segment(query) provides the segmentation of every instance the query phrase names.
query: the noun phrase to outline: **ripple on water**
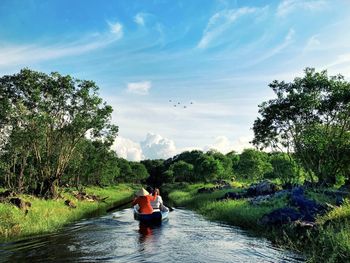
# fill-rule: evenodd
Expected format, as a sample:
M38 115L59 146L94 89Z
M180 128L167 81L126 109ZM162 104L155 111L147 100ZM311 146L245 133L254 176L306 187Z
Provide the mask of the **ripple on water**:
M0 245L0 262L129 262L236 262L302 262L299 256L290 252L276 248L267 240L250 236L240 229L223 224L208 221L191 211L181 209L177 209L170 213L169 219L160 226L149 227L141 225L133 219L132 209L125 209L104 216L83 220L65 228L58 233L30 238L19 241Z

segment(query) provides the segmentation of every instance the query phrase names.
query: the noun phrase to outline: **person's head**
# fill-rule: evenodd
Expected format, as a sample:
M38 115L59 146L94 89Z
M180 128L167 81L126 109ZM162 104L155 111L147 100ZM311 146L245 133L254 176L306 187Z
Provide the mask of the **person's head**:
M138 197L142 196L146 196L149 195L149 192L143 188L140 189L140 190L136 192L136 196Z
M160 192L158 188L155 188L154 190L154 194L155 193L158 195L160 195Z
M147 186L146 190L151 194L153 194L154 193L154 189L150 186Z

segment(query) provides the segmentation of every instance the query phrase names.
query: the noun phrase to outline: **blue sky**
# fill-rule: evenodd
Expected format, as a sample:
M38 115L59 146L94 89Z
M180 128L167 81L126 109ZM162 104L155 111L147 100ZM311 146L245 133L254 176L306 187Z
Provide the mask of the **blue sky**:
M211 0L97 1L78 0L42 1L2 0L0 4L0 75L13 74L25 67L49 73L55 71L82 79L94 80L100 88L100 95L114 107L113 120L120 128L119 136L114 146L118 154L130 160L139 160L145 158L166 158L184 150L195 149L207 150L213 148L225 153L231 150L239 151L248 147L253 135L251 127L258 114L258 104L274 96L267 84L276 79L290 81L297 76L302 76L304 67L314 67L318 70L327 69L331 75L340 73L348 78L350 74L350 0L323 0L239 1Z

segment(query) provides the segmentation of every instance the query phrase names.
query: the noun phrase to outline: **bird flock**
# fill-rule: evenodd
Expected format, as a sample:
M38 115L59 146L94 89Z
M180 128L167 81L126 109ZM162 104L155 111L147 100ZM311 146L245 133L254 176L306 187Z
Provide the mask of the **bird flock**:
M189 106L183 103L174 101L171 99L169 99L169 103L172 103L173 105L173 107L181 108L181 107L185 109ZM194 104L192 100L191 102L190 100L189 105L193 105Z

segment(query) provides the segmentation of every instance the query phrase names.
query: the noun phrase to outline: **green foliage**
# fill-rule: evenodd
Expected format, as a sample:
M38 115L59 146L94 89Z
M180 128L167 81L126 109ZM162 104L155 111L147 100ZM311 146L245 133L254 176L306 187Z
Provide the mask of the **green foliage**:
M223 168L221 171L221 173L218 173L217 178L217 179L222 180L228 180L232 179L233 175L233 166L232 159L228 156L216 151L208 151L206 154L210 156L214 157L214 159L220 161L221 164Z
M155 160L144 160L140 162L146 167L146 168L149 174L149 176L147 179L147 184L154 186L160 187L163 183L169 182L173 180L173 175L171 174L165 174L165 170L164 161L165 160L159 159Z
M279 179L282 183L283 184L289 183L293 184L300 183L302 180L304 172L303 171L301 167L296 163L294 159L289 156L288 154L280 152L275 152L270 155L270 161L273 170L269 173L268 173L264 176L270 179Z
M64 204L64 199L58 200L45 200L26 195L21 195L20 197L27 201L31 202L32 205L27 215L22 211L12 205L4 203L0 203L0 240L7 240L27 236L55 231L64 225L82 218L89 216L101 214L105 213L106 209L116 204L125 202L125 199L129 199L133 196L134 190L133 188L127 185L120 185L106 188L91 187L85 189L87 193L94 194L103 197L108 197L105 202L97 202L79 201L69 192L64 192L62 193L65 198L71 200L76 204L77 208L73 209Z
M350 127L350 83L344 80L344 77L340 75L329 77L326 71L318 72L310 68L306 68L304 78L295 78L293 83L280 82L276 80L269 85L275 93L278 98L261 103L259 112L261 115L254 123L253 129L255 136L253 142L256 146L265 147L282 148L295 153L295 157L301 162L313 181L313 173L322 181L328 184L335 184L337 174L349 175Z
M238 152L232 151L226 154L226 155L230 160L231 158L232 168L232 172L234 177L238 175L236 173L238 168L240 158L240 154L236 153Z
M221 176L220 175L224 173L224 167L220 160L214 158L213 156L209 155L203 155L197 161L198 165L196 171L196 181L197 181L209 182L217 179Z
M141 182L146 180L149 176L148 172L144 165L138 162L131 162L131 164L130 164L133 176L132 180L131 178L128 178L128 182L130 182L130 180L135 183L141 183Z
M98 88L94 82L74 79L70 76L63 76L58 73L45 74L27 69L23 69L17 74L0 77L1 99L6 106L0 113L5 116L0 125L0 129L12 128L7 134L8 139L3 151L7 153L1 157L8 161L10 169L6 170L8 183L17 182L18 189L22 190L24 183L28 185L35 184L36 192L42 196L55 197L57 193L56 189L70 161L74 155L77 147L89 130L92 140L102 140L111 145L117 132L117 127L110 124L112 107L106 104L98 95Z
M288 201L284 198L277 198L259 205L252 205L245 199L222 201L217 200L218 197L222 197L227 190L223 190L212 193L208 193L198 194L198 189L204 187L211 187L211 185L196 184L186 185L177 185L167 186L170 190L169 197L176 205L183 206L193 209L210 219L235 225L253 231L271 239L277 244L300 251L304 252L307 257L307 262L348 262L350 255L350 202L346 201L342 206L333 209L325 215L317 218L317 227L310 230L301 229L291 225L272 227L263 226L258 224L258 220L264 215L276 209L286 206ZM322 194L309 191L307 194L319 201L331 203L335 201ZM234 190L239 191L239 189Z
M240 156L238 166L236 171L239 177L242 178L257 180L257 179L261 179L265 176L264 175L272 171L272 166L269 160L268 154L263 152L252 149L245 149Z
M172 172L173 176L173 181L180 182L187 182L192 181L193 176L193 172L194 168L192 164L187 163L184 161L180 160L180 161L173 163L170 167L168 171L170 170Z
M270 212L275 209L282 207L285 203L285 200L278 199L271 203L257 206L250 205L248 201L244 199L239 200L217 201L218 198L224 196L225 193L233 190L224 190L216 191L213 193L198 194L197 192L199 188L206 187L211 187L211 185L195 184L180 188L174 185L173 189L168 196L176 205L188 207L197 211L210 219L228 223L249 229L261 230L261 226L257 225L257 220L261 218L265 214Z

